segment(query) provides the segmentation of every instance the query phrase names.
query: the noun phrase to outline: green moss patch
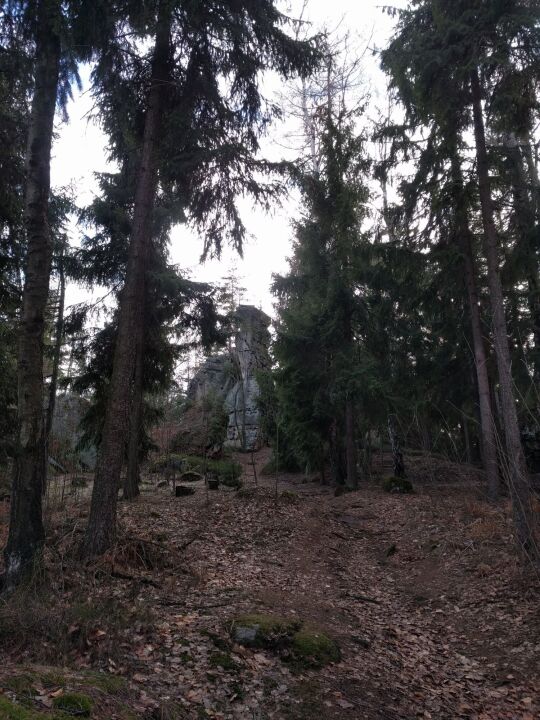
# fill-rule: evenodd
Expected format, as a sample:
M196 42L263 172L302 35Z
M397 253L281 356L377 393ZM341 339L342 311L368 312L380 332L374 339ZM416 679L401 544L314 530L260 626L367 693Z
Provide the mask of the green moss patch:
M35 684L40 682L41 678L37 674L24 673L19 675L15 675L5 678L2 682L3 687L7 688L17 695L18 698L24 698L28 697L32 698L36 693L34 689Z
M389 476L383 480L382 487L385 492L396 494L410 494L414 492L413 484L408 480L404 478L400 478L393 476Z
M248 614L235 619L232 624L232 635L236 642L249 646L267 649L278 653L282 659L287 661L297 668L320 668L330 663L340 661L340 651L338 646L328 635L317 629L307 626L303 621L296 619L285 619L281 617L259 614Z
M296 619L292 620L274 616L261 614L248 614L236 618L233 623L233 638L241 644L264 648L274 649L289 645L293 636L301 627L302 623Z
M17 705L4 696L0 695L0 716L1 720L62 720L62 716L57 714L53 715Z
M121 720L134 720L138 715L131 710L130 695L130 688L126 678L96 670L72 672L61 668L21 666L18 673L0 678L0 688L5 689L6 695L0 694L0 720L69 720L69 718L89 718L99 714L98 708L101 701L105 700L107 707L114 708L114 716ZM47 708L39 702L38 695L49 699Z
M320 668L328 664L335 662L339 662L341 655L338 645L330 637L323 633L318 631L307 629L302 629L296 633L293 637L291 648L292 661L307 667Z
M79 693L67 693L53 699L53 707L71 716L84 717L90 717L93 705L91 698L86 695Z

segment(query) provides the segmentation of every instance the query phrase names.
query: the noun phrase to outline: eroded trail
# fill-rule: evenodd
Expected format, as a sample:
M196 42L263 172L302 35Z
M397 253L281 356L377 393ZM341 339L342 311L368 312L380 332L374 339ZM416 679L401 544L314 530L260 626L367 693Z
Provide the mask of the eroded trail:
M192 497L172 499L167 490L144 494L136 504L122 504L122 524L146 542L167 548L176 561L138 575L119 570L123 560L117 556L111 578L94 580L93 597L128 597L131 609L151 612L152 620L127 628L113 661L89 649L81 666L99 667L126 678L129 692L128 706L140 716L160 718L324 719L460 718L530 720L538 716L540 642L538 608L540 597L530 578L514 564L508 520L475 498L479 489L472 483L446 476L446 483L417 479L414 496L387 495L373 482L354 493L336 497L331 490L294 476L281 477L276 498L272 479L262 479L256 488L247 469L244 490L205 493L201 487ZM293 666L271 649L244 647L234 642L230 630L235 617L248 613L296 619L327 633L340 645L342 660L321 669ZM128 717L115 708L104 717Z

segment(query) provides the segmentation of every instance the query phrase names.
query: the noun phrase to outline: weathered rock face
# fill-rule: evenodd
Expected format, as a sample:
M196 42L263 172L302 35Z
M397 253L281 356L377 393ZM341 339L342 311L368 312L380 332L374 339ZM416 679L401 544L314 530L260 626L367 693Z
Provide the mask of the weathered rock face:
M237 365L233 356L228 353L208 357L199 368L189 385L187 395L189 400L197 403L201 402L210 396L213 396L225 398L236 382L238 375Z
M200 404L207 398L222 399L228 417L227 436L225 442L227 446L245 450L256 449L260 444L260 419L257 404L259 389L256 377L256 372L269 368L270 362L268 350L270 339L269 331L270 319L265 313L250 305L239 305L235 316L236 330L233 347L230 352L208 358L199 369L188 388L188 399Z

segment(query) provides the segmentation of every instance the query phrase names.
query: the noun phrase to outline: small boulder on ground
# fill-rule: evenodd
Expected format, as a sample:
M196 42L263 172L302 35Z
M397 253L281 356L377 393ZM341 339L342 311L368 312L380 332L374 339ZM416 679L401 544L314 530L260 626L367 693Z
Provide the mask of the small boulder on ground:
M276 616L259 614L252 614L238 617L232 623L232 636L235 642L245 646L267 649L277 653L283 660L298 668L321 668L330 663L339 661L341 656L339 648L335 641L319 629L311 627L298 618L288 619Z

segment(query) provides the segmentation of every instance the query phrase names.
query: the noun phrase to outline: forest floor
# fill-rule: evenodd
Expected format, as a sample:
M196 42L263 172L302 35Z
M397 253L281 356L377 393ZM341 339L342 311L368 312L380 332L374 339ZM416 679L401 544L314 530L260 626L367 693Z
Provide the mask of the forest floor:
M507 506L494 509L482 500L481 484L473 469L432 458L409 461L409 476L415 487L414 495L385 494L376 476L355 492L336 496L333 490L297 475L280 475L276 493L274 478L260 477L256 487L247 455L238 457L245 464L244 489L207 492L200 486L192 497L173 498L169 488L147 484L136 503L120 503L120 538L113 554L85 568L74 557L86 519L88 491L72 491L67 506L50 512L46 584L27 589L0 607L0 718L10 720L69 717L58 712L75 702L73 713L101 720L235 718L246 720L337 720L415 718L497 720L533 720L540 715L540 591L537 577L516 563ZM296 662L280 647L246 647L235 642L234 619L250 613L294 620L337 641L342 659L320 669ZM77 707L73 692L88 698L88 707ZM256 455L259 468L268 460L266 450Z

